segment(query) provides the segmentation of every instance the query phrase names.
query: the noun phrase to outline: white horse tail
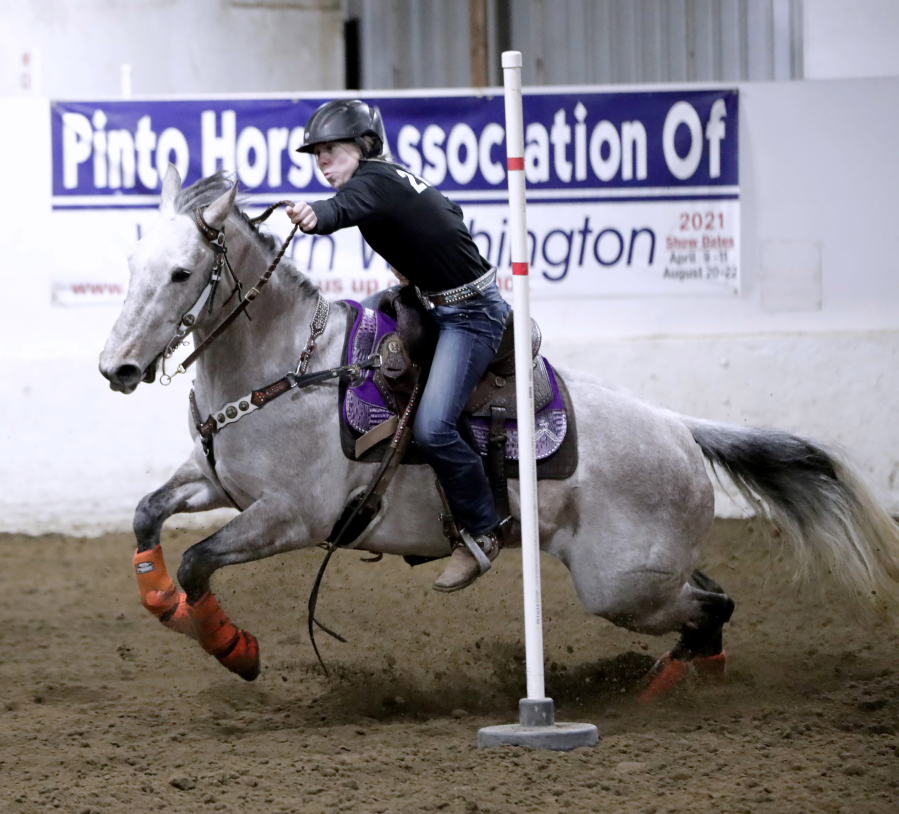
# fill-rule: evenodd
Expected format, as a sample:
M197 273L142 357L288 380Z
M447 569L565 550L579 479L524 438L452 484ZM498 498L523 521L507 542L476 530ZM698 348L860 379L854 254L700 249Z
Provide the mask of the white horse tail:
M725 471L740 492L759 513L773 521L798 557L797 578L813 564L826 567L859 599L882 610L899 607L899 528L849 466L834 453L811 441L774 429L748 428L681 416L703 453L713 466Z

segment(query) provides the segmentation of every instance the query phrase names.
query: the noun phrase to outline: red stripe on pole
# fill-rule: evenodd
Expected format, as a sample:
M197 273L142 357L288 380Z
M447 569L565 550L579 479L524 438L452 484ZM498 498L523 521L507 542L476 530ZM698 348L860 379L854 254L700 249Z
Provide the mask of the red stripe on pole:
M522 276L528 276L528 262L512 262L512 271L513 275Z
M509 171L518 170L524 170L524 161L523 157L508 157L507 160L507 167Z

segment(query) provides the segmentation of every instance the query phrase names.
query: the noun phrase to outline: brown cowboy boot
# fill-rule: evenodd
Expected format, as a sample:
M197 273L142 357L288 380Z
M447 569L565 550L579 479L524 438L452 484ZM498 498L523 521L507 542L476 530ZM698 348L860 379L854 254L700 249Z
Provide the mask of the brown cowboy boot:
M434 590L447 593L460 590L470 585L479 577L490 569L502 546L502 537L498 528L490 533L473 537L465 530L460 531L462 542L456 544L446 568L443 573L432 586Z

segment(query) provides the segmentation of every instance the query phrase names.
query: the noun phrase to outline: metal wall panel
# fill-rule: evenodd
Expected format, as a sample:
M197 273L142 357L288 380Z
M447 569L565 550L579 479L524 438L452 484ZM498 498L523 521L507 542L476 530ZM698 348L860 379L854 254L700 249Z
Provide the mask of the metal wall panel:
M470 85L470 52L468 3L445 0L357 0L354 6L361 9L362 38L362 86L368 88L460 87Z
M499 53L505 44L523 52L523 80L526 85L550 85L794 79L802 77L802 0L505 0L488 0L489 74L491 83L500 84ZM345 13L359 16L362 22L362 80L364 88L464 87L470 85L470 49L469 4L463 0L344 0ZM510 42L500 42L506 31Z
M757 2L745 3L747 18L747 23L745 32L748 50L748 79L773 79L772 38L773 27L772 2Z

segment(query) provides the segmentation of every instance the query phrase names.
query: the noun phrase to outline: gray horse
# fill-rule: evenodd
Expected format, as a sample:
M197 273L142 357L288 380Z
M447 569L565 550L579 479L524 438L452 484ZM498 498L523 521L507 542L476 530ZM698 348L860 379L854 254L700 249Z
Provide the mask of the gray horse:
M641 634L681 633L681 640L660 664L655 690L664 689L691 667L723 668L722 631L734 605L716 582L694 569L713 520L713 490L702 456L726 472L752 504L772 517L798 556L799 571L812 563L833 569L857 598L887 608L899 598L899 530L835 453L781 431L725 425L684 416L642 401L625 391L575 371L562 371L577 415L579 464L570 479L539 482L540 547L568 566L578 596L588 611ZM319 544L329 534L350 493L368 484L375 465L349 461L341 451L336 389L326 384L287 393L277 403L225 426L215 435L214 470L195 430L193 452L168 482L139 502L134 521L137 546L134 562L142 603L168 627L191 636L232 671L251 681L259 672L256 638L233 625L210 592L210 578L220 568ZM277 252L276 241L259 231L235 206L236 187L217 174L182 190L178 173L171 165L164 179L159 219L137 244L129 259L131 288L101 356L100 369L113 390L128 394L155 376L159 355L170 345L186 313L193 312L196 337L202 341L221 318L221 291L214 312L194 307L204 296L216 255L195 214L198 209L212 231L225 230L230 263L246 289L255 283ZM252 320L240 317L209 348L196 367L194 415L204 418L293 370L309 338L320 296L316 288L285 258L250 309ZM358 547L387 554L439 557L449 553L438 519L442 507L432 478L422 477L420 467L402 466L389 489L389 511ZM174 513L201 512L233 504L242 510L231 522L187 551L177 572L181 593L166 572L159 544L162 524ZM334 303L308 368L312 372L340 365L349 309ZM510 483L513 515L518 514L516 483Z

